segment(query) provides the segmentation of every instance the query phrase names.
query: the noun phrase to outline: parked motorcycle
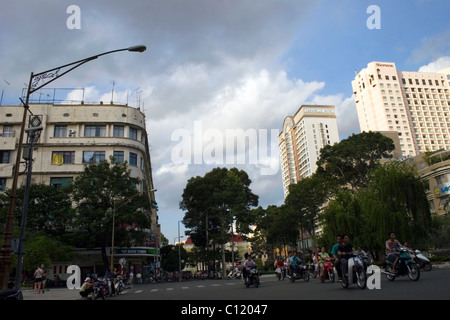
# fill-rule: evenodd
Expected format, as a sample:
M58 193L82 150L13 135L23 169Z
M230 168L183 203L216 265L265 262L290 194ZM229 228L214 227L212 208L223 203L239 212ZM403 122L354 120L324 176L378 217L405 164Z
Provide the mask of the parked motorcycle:
M392 282L396 277L403 276L407 276L413 281L419 280L420 276L420 271L419 267L413 259L409 253L407 248L403 247L399 247L397 249L400 253L399 261L396 267L397 273L393 272L393 262L389 261L389 259L385 256L384 263L384 268L381 272L385 274L387 279Z
M335 282L334 265L331 257L326 257L323 266L323 273L321 279L320 278L321 283L324 283L325 280L330 280L330 282Z
M432 269L432 265L429 259L418 250L417 249L414 251L413 258L416 262L418 264L419 268L424 270L425 271L431 271Z
M366 272L363 261L362 262L361 256L357 251L353 251L348 259L348 274L343 276L341 284L343 288L348 288L351 283L356 284L358 288L363 289L366 287L367 279Z
M246 276L244 280L244 283L247 288L251 287L250 286L250 285L254 285L257 289L260 283L259 276L259 275L257 267L250 267L250 268L246 270Z
M291 272L288 276L291 282L295 282L296 279L302 279L306 282L308 282L310 278L310 275L308 271L308 266L302 262L300 262L294 265L291 265Z
M104 283L102 280L98 279L95 280L94 291L92 297L93 300L96 300L100 298L104 300L105 298L105 290Z
M228 278L231 279L240 279L241 277L241 270L240 272L239 268L235 268L235 269L230 271L228 275Z

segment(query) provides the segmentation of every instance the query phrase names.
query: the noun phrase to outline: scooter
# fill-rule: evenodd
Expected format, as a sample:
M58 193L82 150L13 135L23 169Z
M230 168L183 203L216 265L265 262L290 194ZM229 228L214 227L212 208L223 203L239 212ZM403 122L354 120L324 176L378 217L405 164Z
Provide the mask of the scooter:
M360 255L357 251L352 251L348 260L348 274L346 275L343 274L343 278L341 284L343 288L348 288L351 283L355 284L361 289L365 289L367 281L366 273L363 262Z
M381 272L386 275L386 278L390 281L394 281L396 277L403 276L407 276L413 281L418 281L420 277L420 269L419 267L408 252L408 249L404 247L399 247L396 249L400 252L399 259L396 269L397 272L393 272L393 263L386 256L384 259L384 268Z
M308 266L303 263L304 262L300 262L295 265L291 265L291 272L288 276L288 277L291 282L295 282L296 279L302 279L305 281L303 282L308 282L310 278L310 275L308 271Z
M258 267L250 267L246 272L246 276L244 280L244 283L247 289L248 287L249 289L250 285L254 285L257 289L260 283L259 276L259 274L257 268Z
M429 259L423 255L420 251L416 249L414 252L414 254L413 258L416 262L418 264L419 268L424 270L425 271L431 271L432 269L432 265Z
M236 269L230 271L228 275L228 278L233 279L240 279L241 277L241 272L238 268L234 268Z
M332 258L328 257L326 257L323 266L323 273L321 279L320 278L321 283L324 283L325 280L330 280L330 282L335 282L334 265L332 261Z

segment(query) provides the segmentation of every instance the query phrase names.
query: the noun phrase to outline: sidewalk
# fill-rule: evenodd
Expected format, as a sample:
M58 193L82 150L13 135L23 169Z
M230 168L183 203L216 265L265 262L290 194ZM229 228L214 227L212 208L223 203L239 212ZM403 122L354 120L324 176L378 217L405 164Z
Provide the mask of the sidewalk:
M62 288L50 288L45 290L45 293L35 294L34 293L32 288L22 288L23 300L83 300L79 294L79 290L74 289Z

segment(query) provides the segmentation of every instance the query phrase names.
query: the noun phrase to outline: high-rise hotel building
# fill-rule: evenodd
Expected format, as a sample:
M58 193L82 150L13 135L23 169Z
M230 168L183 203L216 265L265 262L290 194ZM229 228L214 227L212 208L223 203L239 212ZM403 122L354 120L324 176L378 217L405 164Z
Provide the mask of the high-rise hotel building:
M353 92L357 110L361 131L394 131L398 134L401 150L403 156L420 154L429 150L450 149L450 68L435 73L427 72L412 72L398 71L394 62L372 62L357 74L352 82Z
M310 176L316 171L317 167L316 163L320 155L320 149L327 145L331 145L339 141L337 124L334 106L328 105L302 105L294 115L286 117L284 121L282 130L278 138L280 152L281 168L283 184L284 196L288 196L288 188L291 183L296 183L303 178Z

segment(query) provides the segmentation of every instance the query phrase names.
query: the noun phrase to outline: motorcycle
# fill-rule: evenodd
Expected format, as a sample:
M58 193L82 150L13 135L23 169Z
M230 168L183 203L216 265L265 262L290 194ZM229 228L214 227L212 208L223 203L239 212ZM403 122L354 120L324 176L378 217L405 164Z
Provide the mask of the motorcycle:
M241 271L237 268L234 269L236 270L231 270L228 275L228 278L231 279L240 279L241 277Z
M326 257L323 266L323 274L320 280L322 284L326 280L330 280L330 282L335 282L334 265L332 261L332 258L328 257Z
M246 276L244 280L244 283L247 288L251 287L250 286L250 285L254 285L257 289L260 283L258 271L257 267L250 267L246 272Z
M94 287L94 289L92 297L93 300L97 300L99 298L105 299L105 290L104 283L102 280L98 279L96 279Z
M385 274L387 279L390 281L394 281L396 277L403 276L407 276L413 281L419 280L420 276L420 271L419 267L415 261L414 261L409 253L407 248L403 247L398 247L398 251L400 252L399 259L398 263L396 267L396 273L392 272L393 270L393 262L389 261L389 259L385 256L384 263L384 268L381 272Z
M419 268L424 270L425 271L431 271L432 269L432 265L429 259L418 250L417 249L414 251L413 258L416 262L418 264Z
M287 276L291 282L295 282L296 279L303 279L305 283L309 281L310 277L308 270L308 266L302 262L298 262L297 264L293 265L291 265L291 274Z
M125 285L123 281L122 277L118 276L117 279L117 281L115 285L115 291L117 295L121 294L123 290L125 287Z
M341 284L343 288L348 288L351 283L356 284L358 288L363 289L366 287L367 279L366 272L363 261L360 254L355 251L350 253L350 257L348 260L348 274L344 275L343 273L343 278Z

